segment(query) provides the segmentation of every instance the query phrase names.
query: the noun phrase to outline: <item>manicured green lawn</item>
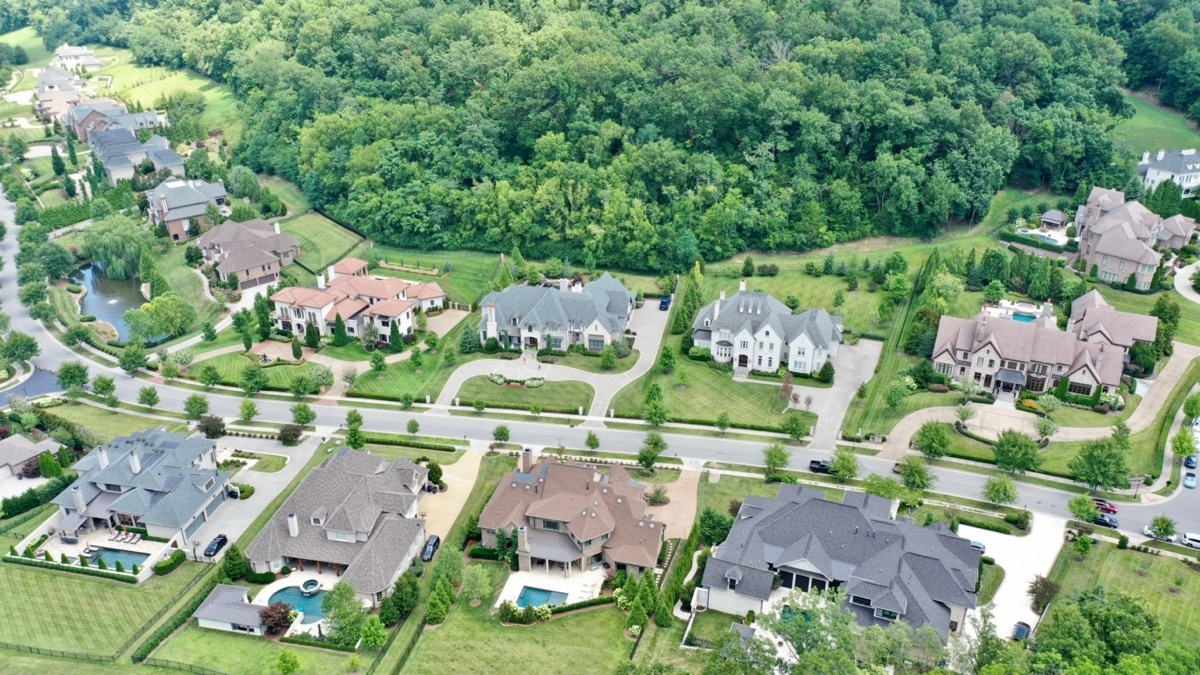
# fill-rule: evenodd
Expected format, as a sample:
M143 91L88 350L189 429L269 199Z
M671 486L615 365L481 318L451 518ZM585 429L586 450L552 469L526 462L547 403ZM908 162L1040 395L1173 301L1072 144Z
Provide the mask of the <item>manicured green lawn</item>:
M1161 294L1147 295L1137 294L1115 289L1098 283L1095 287L1110 305L1121 311L1144 315L1148 315L1159 298L1164 296L1168 297L1180 306L1181 314L1174 340L1194 345L1200 345L1200 305L1185 298L1173 289Z
M705 507L711 507L721 513L727 513L729 505L732 500L743 500L748 495L768 497L775 497L778 492L779 483L767 483L762 479L738 476L711 474L719 477L719 482L711 483L708 476L702 476L699 483L697 501L697 513L702 512Z
M399 401L404 394L411 394L419 401L423 402L426 395L435 400L453 370L465 362L485 357L482 353L456 354L456 362L452 365L445 365L444 360L447 350L438 349L435 353L424 352L421 372L417 372L411 361L407 360L389 364L380 378L368 369L362 369L351 394ZM474 325L479 315L471 315L442 339L456 351L463 325Z
M612 404L618 417L641 418L644 407L645 392L651 384L658 384L662 389L665 406L671 419L685 420L713 424L722 411L728 412L734 425L740 424L777 426L783 423L785 413L777 412L779 385L732 381L731 373L717 370L704 364L679 355L675 372L664 376L658 367L623 388L614 398ZM668 335L664 340L663 349L672 349L678 352L681 336ZM803 416L810 425L816 422L816 415L805 411L793 411L786 414ZM686 371L688 381L685 389L678 389L679 375Z
M14 47L20 46L24 49L29 60L23 68L39 68L48 64L52 55L51 51L46 48L42 38L36 32L33 27L26 27L0 35L0 41ZM29 89L34 88L30 85Z
M980 520L998 525L1004 525L1003 516L996 516L976 513L960 514L954 509L938 505L925 504L916 509L901 514L911 517L918 526L924 526L926 519L929 515L933 516L932 522L943 522L949 524L956 515L967 515L973 519ZM1022 536L1027 533L1010 527L1014 532L1013 536Z
M185 663L229 673L274 673L281 649L286 649L297 657L300 663L299 673L348 673L348 654L336 651L282 643L263 638L201 628L193 621L168 640L154 653L154 657ZM369 663L370 655L365 653L360 658Z
M400 249L377 244L371 248L378 253L382 261L411 268L426 270L445 270L446 263L450 263L450 272L438 275L389 270L377 266L371 273L392 276L416 282L437 282L451 302L464 304L478 302L487 292L487 288L498 267L500 258L498 254L473 251L416 251L408 249ZM357 255L361 257L367 254L363 251Z
M88 428L106 441L121 435L127 435L142 429L165 426L169 432L186 433L186 424L142 417L128 412L114 412L91 405L70 403L49 409L53 414Z
M30 174L28 181L35 189L38 186L51 181L56 178L52 168L52 157L41 157L26 159L21 163L21 168Z
M980 591L979 606L985 605L992 601L996 592L1005 578L1005 570L997 565L983 565L983 579Z
M1055 607L1069 592L1085 590L1101 584L1111 591L1119 591L1142 600L1152 613L1158 617L1163 637L1170 641L1193 643L1200 638L1200 574L1190 569L1180 560L1141 553L1129 550L1118 550L1114 544L1105 543L1096 545L1082 563L1074 562L1076 554L1070 547L1063 546L1048 578L1063 585L1059 601L1051 604L1051 616ZM1177 580L1182 580L1181 593L1175 594L1169 590Z
M539 361L546 363L552 363L570 367L592 373L607 374L617 374L627 371L635 365L640 357L640 352L633 349L627 357L617 359L615 368L605 371L601 366L601 357L588 354L569 354L565 357L539 357Z
M261 472L277 472L286 466L288 460L284 457L279 455L271 455L267 454L262 456L249 470Z
M197 310L197 317L192 326L193 331L199 330L206 322L217 323L221 317L223 306L209 299L205 294L203 281L193 268L189 267L185 261L186 246L174 246L156 259L156 267L173 291L191 302Z
M1053 419L1062 427L1109 427L1116 423L1118 419L1126 421L1141 402L1142 396L1126 394L1126 407L1117 414L1102 414L1086 409L1065 406L1053 414Z
M198 355L226 347L236 345L242 344L242 335L231 327L217 333L217 338L212 342L208 342L202 341L190 348L194 354Z
M362 346L360 341L356 339L351 341L345 345L339 346L330 345L321 348L320 354L331 358L348 361L369 361L371 357L371 353L365 350ZM391 352L384 350L385 356L391 354Z
M628 659L632 643L624 637L624 614L613 606L605 606L564 616L529 627L517 626L505 627L491 616L495 592L478 607L470 607L467 599L461 596L442 625L426 627L404 669L405 673L439 675L447 673L508 672L514 668L531 673L608 673ZM495 591L499 590L508 574L506 567L497 563L471 563L492 571L492 583Z
M12 564L0 564L0 586L7 590L0 594L0 612L5 618L0 624L0 642L60 649L106 655L111 654L197 575L208 569L205 565L187 562L170 575L156 576L137 586L109 580Z
M642 668L657 663L662 663L676 666L686 672L696 673L701 672L708 661L710 651L680 648L687 623L677 618L672 618L672 624L665 628L657 627L652 620L643 636L634 658L635 663Z
M188 377L195 379L203 367L210 365L216 368L221 374L221 384L240 387L243 371L254 362L245 355L239 352L218 355L214 357L193 363L189 369ZM307 362L296 364L289 362L279 362L279 365L272 365L264 368L268 381L268 386L286 389L295 378L308 373L315 364Z
M65 204L68 202L63 189L52 189L41 193L39 197L44 208L49 208Z
M297 261L319 274L328 266L340 260L355 244L361 240L359 236L318 213L305 213L279 222L281 231L291 235L299 242L300 251Z
M0 649L0 660L3 664L6 675L44 675L48 673L70 673L70 675L108 675L116 673L129 673L132 667L127 663L94 662L55 658L10 650ZM172 674L179 671L164 669L142 665L137 668L137 672Z
M715 642L726 632L730 631L732 623L736 622L741 623L744 617L724 613L711 609L702 612L698 612L692 622L690 635L695 637L702 638Z
M535 388L519 388L497 385L484 376L476 376L465 380L457 395L465 406L482 399L489 407L524 408L537 403L547 410L574 411L581 406L586 414L594 397L594 389L584 382L568 381L547 381L543 386Z
M264 187L268 187L284 203L288 210L287 216L303 214L309 210L311 204L298 186L277 176L269 175L259 175L259 181Z
M1117 141L1125 145L1130 154L1140 158L1143 152L1156 152L1161 149L1174 150L1200 147L1200 134L1181 113L1151 102L1142 97L1126 94L1126 100L1133 104L1136 112L1133 118L1124 121L1115 127L1112 134Z
M421 457L427 457L443 466L452 464L459 460L465 453L466 449L459 449L452 452L446 452L392 445L366 444L366 448L372 454L387 459L394 460L403 457L407 457L414 461Z

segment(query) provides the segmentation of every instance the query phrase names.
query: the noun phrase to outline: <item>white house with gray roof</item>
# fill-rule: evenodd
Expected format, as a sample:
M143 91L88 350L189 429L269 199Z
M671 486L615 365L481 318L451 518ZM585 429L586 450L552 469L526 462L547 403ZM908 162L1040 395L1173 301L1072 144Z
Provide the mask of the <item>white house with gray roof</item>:
M1172 181L1180 186L1183 198L1194 198L1200 186L1200 157L1195 149L1188 149L1168 151L1161 149L1152 157L1150 152L1145 152L1137 168L1143 186L1147 193L1153 192L1163 181Z
M203 628L261 636L266 633L266 627L260 617L266 606L253 604L249 601L247 588L228 584L217 584L193 614L199 626Z
M158 428L142 430L113 440L92 450L72 467L80 474L77 480L54 499L64 517L56 528L62 532L84 532L125 526L145 528L149 535L179 542L187 542L226 499L231 474L217 469L214 442L198 438L190 438Z
M224 207L227 194L222 180L212 183L201 180L184 180L173 177L166 180L147 193L149 218L152 225L163 225L172 241L180 242L199 232L203 218L210 203L219 207Z
M839 588L845 592L848 606L861 626L884 625L902 619L915 628L930 624L944 640L963 626L967 611L977 606L976 588L981 554L942 523L920 528L907 518L895 518L892 501L860 492L847 492L841 503L827 501L823 491L794 485L781 485L776 498L747 495L728 535L708 561L694 603L741 617L751 610L759 614L798 589L805 592Z
M607 273L586 284L568 284L565 280L557 287L512 285L502 291L489 293L482 301L483 317L478 327L481 343L496 337L502 347L565 350L578 344L591 351L599 351L621 338L629 322L636 303L636 293L630 291L618 280Z
M245 552L255 572L277 572L286 566L300 570L332 571L353 587L361 600L375 604L391 590L396 579L406 570L424 542L424 520L416 518L429 470L404 458L392 462L364 452L343 448L310 473L269 521Z
M795 373L810 373L820 370L827 360L836 358L842 338L842 317L828 314L824 309L809 309L794 315L791 309L764 291L746 291L746 282L742 279L738 293L727 299L723 290L719 299L703 307L698 313L693 325L693 346L709 350L717 363L731 363L739 371L755 370L773 373L783 365Z

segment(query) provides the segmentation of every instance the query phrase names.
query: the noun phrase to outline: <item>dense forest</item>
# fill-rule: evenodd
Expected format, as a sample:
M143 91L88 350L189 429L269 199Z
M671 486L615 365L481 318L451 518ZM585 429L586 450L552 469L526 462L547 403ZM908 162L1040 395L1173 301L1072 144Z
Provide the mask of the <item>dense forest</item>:
M138 62L190 68L230 85L244 103L246 134L233 155L237 163L297 181L315 204L384 242L402 246L507 250L516 244L529 255L648 270L681 269L697 257L722 258L746 248L803 250L876 234L934 236L950 222L981 219L992 194L1006 183L1072 192L1083 182L1123 186L1133 174L1107 132L1131 112L1120 85L1161 85L1168 102L1185 108L1200 92L1200 67L1178 68L1176 61L1200 61L1197 1L934 0L628 0L621 3L567 0L474 2L427 0L3 0L0 24L34 26L48 43L103 42L130 48Z

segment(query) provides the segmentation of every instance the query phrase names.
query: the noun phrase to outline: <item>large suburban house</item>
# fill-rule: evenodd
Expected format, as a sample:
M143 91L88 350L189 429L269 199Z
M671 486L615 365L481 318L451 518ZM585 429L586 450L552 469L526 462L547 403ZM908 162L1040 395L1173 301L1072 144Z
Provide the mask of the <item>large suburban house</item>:
M72 467L80 474L77 480L54 499L63 517L57 528L61 532L74 533L126 526L145 528L149 535L185 544L226 500L231 473L217 470L215 445L212 441L186 437L160 429L142 430L113 440L92 450Z
M429 470L404 458L393 461L343 447L311 472L289 497L245 551L255 572L277 572L285 566L301 570L332 571L353 588L361 599L375 604L391 590L396 579L405 572L425 541L424 520L415 518Z
M94 51L85 47L64 44L56 49L50 63L50 67L57 67L73 71L80 69L90 69L99 68L103 65L96 56Z
M987 307L972 319L941 316L932 357L935 371L957 381L972 379L989 392L1014 396L1023 390L1036 395L1056 389L1064 377L1068 393L1085 396L1116 390L1128 359L1128 350L1138 342L1154 342L1157 325L1157 318L1117 311L1106 303L1097 291L1093 290L1072 303L1071 320L1067 332L1059 330L1050 302L1043 305L1005 303L997 307Z
M265 634L266 628L260 617L266 606L253 604L249 601L247 588L228 584L217 584L193 614L199 626L203 628L261 636Z
M727 299L723 290L719 299L703 307L698 313L693 325L693 345L709 350L717 363L732 363L736 369L773 372L784 366L795 373L810 373L820 370L826 361L837 356L842 337L842 319L821 309L811 309L795 314L785 305L765 292L746 290L746 282L742 279L739 292Z
M561 463L551 456L533 466L531 450L522 454L520 466L504 478L479 517L483 546L496 547L497 529L516 537L519 566L522 571L561 571L566 576L602 565L635 574L654 569L667 527L646 513L645 486L633 480L623 467L614 466L605 473L592 466L575 463Z
M54 453L59 449L60 443L48 438L39 442L35 442L23 436L14 434L0 441L0 479L21 474L26 462L34 461L44 452Z
M166 115L152 110L140 112L130 113L125 105L111 99L86 99L68 108L62 119L63 124L72 128L80 141L88 142L90 134L108 129L121 128L134 133L141 130L161 128L168 124Z
M199 231L209 204L213 204L219 207L224 206L226 201L226 192L222 180L212 183L201 180L186 180L173 177L167 179L147 193L149 218L152 225L163 225L172 241L177 242L185 240Z
M89 136L88 145L102 163L110 184L116 187L118 180L126 180L134 178L140 165L147 161L151 163L155 172L165 169L180 178L185 176L184 159L172 149L170 142L165 138L157 134L153 135L144 143L138 141L133 132L125 128L117 127L94 132Z
M1080 244L1080 254L1090 269L1095 268L1099 280L1111 283L1127 283L1132 275L1137 289L1144 290L1150 289L1156 271L1163 257L1161 250L1179 248L1190 242L1195 229L1195 220L1179 215L1164 219L1136 201L1126 202L1123 192L1096 187L1091 192L1085 205L1078 209L1075 221Z
M299 334L304 332L308 324L312 324L320 335L331 335L338 317L344 322L348 336L361 337L368 324L375 326L382 342L388 343L393 322L401 336L414 333L414 311L444 307L446 296L437 283L415 283L386 276L366 276L367 262L351 258L330 267L327 274L318 275L318 289L291 287L282 289L270 297L275 304L275 325L281 329Z
M1152 159L1150 152L1145 152L1137 168L1144 188L1147 194L1153 191L1164 181L1172 181L1181 187L1183 198L1191 198L1196 196L1196 191L1200 184L1200 158L1194 148L1175 151L1159 150Z
M70 107L84 101L86 97L83 92L84 83L78 76L60 67L52 66L40 70L34 92L34 110L38 118L47 124L63 117Z
M607 273L587 284L573 283L563 280L556 287L519 285L512 285L501 291L490 293L482 300L483 316L478 328L482 343L494 337L505 348L524 348L563 350L578 344L591 351L599 351L621 338L629 322L636 303L636 293L630 291L618 280Z
M841 503L829 502L821 490L784 484L774 498L747 495L726 538L708 560L694 604L739 616L752 610L759 614L785 599L796 589L806 592L843 589L847 605L861 626L885 625L902 619L915 628L930 624L944 640L962 628L967 611L977 605L976 589L981 553L942 523L920 528L907 518L895 518L891 501L861 492L847 492Z
M197 243L206 261L216 264L216 269L221 280L226 281L235 277L239 283L239 288L246 289L265 283L278 282L281 268L292 263L299 252L299 245L293 237L280 231L279 223L272 225L260 219L253 219L241 223L230 220L210 229L200 236Z

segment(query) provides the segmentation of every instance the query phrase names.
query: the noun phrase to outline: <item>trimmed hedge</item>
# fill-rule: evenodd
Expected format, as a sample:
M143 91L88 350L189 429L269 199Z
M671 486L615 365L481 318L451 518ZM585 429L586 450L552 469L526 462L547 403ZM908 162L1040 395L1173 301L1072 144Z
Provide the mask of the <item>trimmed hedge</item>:
M558 614L584 608L608 604L613 604L617 601L615 596L598 596L598 597L574 603L563 605L559 605L551 607L551 614Z
M181 550L176 550L166 559L155 564L153 569L156 575L166 575L172 572L180 566L186 559L186 554Z
M498 561L503 559L501 552L495 549L486 547L481 544L477 544L468 550L468 556L472 558L486 560L493 560Z
M218 580L215 576L205 583L203 590L197 594L173 616L170 620L151 635L132 655L132 660L136 663L141 663L163 642L179 628L185 624L217 585Z
M136 584L138 580L136 575L111 572L89 567L85 568L74 565L64 565L60 563L54 563L34 558L13 557L10 553L2 558L6 562L61 571L90 576L110 579L132 584Z
M459 448L449 445L418 441L402 441L387 437L381 437L368 434L364 434L364 439L366 443L371 444L407 447L417 449L424 449L451 453L456 452Z
M357 650L352 646L341 646L328 641L308 636L304 634L295 634L297 635L283 637L279 638L279 642L304 645L309 646L345 652L354 652Z
M27 512L51 501L74 482L74 477L62 476L56 476L46 483L29 489L17 496L5 498L0 502L0 510L7 519Z
M958 518L959 523L978 528L1009 535L1012 535L1012 529L1006 525L983 520L978 520L966 515L959 515Z
M1037 239L1016 233L1017 232L1001 231L998 238L1004 241L1016 243L1058 253L1063 253L1065 249L1062 245L1053 244Z
M986 565L995 565L995 560L993 557L984 555L986 556L981 556L981 562Z
M248 571L245 576L247 582L259 584L269 584L276 580L276 575L272 572L257 573L252 571Z

